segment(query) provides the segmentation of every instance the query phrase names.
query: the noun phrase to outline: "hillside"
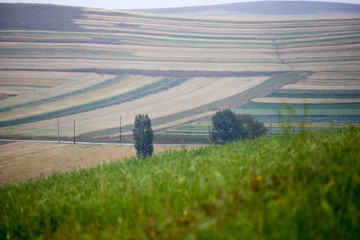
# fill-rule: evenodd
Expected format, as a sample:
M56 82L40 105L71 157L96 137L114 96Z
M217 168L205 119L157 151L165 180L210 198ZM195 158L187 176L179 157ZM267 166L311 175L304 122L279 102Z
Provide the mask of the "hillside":
M170 8L154 9L149 9L133 10L150 13L171 14L191 16L234 17L253 17L292 18L303 18L326 17L349 17L360 16L360 4L353 4L312 1L258 1L254 2L246 2L216 5L193 7Z
M124 162L116 162L66 174L55 174L46 179L42 178L24 183L0 188L0 239L178 239L359 239L360 199L360 131L355 129L346 129L342 131L307 133L258 139L254 141L244 141L219 147L204 147L194 151L167 152L145 160L130 159Z
M123 135L130 135L135 115L141 113L149 114L156 132L186 133L191 132L207 135L211 117L218 109L229 108L239 113L248 113L256 115L268 123L277 119L278 111L284 108L282 104L288 101L297 114L303 115L303 102L309 105L309 115L321 120L326 117L327 121L359 121L360 109L360 18L281 19L229 19L178 17L155 14L66 7L53 5L23 4L0 4L0 138L25 138L58 139L57 118L60 123L60 135L62 139L70 139L74 133L73 126L76 119L76 139L87 141L119 141L119 121L121 115Z

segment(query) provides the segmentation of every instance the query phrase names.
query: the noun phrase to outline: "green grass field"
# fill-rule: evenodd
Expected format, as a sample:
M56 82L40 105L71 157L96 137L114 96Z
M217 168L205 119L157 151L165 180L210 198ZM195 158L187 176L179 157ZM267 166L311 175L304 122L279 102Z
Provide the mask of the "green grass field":
M359 239L360 215L360 131L353 128L330 132L314 132L263 138L252 141L244 141L216 147L204 147L191 151L184 150L159 154L152 158L141 160L131 158L124 162L115 162L65 174L55 174L47 178L43 178L0 188L0 238L5 239L214 239Z

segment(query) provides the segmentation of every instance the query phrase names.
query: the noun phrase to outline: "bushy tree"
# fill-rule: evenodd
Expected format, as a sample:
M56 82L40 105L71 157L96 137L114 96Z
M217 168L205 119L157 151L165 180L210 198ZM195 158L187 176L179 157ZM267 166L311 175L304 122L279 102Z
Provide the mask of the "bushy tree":
M267 130L262 122L255 121L251 115L237 115L229 109L224 109L226 110L221 110L216 113L212 118L213 127L212 136L212 140L216 143L224 143L243 139L248 138L253 139L262 135L266 133Z
M240 114L242 115L237 115L238 122L239 121L242 125L244 130L242 134L241 133L241 138L243 139L247 138L252 139L256 139L254 138L259 137L267 133L267 129L262 122L254 120L253 116L246 114Z
M242 126L239 122L237 118L236 114L229 109L224 109L226 110L221 110L216 112L216 113L212 118L213 128L212 135L212 139L215 143L224 143L232 141L239 140L243 131L243 127Z
M138 158L142 158L151 157L153 153L154 150L153 145L153 137L154 139L153 131L151 125L151 121L147 114L146 115L142 114L140 114L135 117L135 121L134 125L133 134L135 142L135 148L137 151L137 156Z

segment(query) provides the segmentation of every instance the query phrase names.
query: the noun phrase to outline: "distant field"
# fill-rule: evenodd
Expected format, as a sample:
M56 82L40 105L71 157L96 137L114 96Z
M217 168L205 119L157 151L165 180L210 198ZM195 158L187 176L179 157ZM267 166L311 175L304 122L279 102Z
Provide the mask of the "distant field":
M93 139L118 139L119 119L121 115L125 135L130 134L135 115L141 113L148 113L153 121L154 129L158 132L180 125L208 118L219 109L230 107L235 110L260 115L273 114L277 109L264 105L263 109L249 107L253 102L271 103L286 103L334 104L326 109L315 108L310 112L317 115L360 115L357 104L359 97L356 92L352 94L341 94L345 91L360 91L360 17L309 19L229 19L182 17L94 9L64 8L55 6L25 5L20 8L12 8L5 4L3 13L13 24L4 23L0 28L0 137L33 138L57 138L57 118L60 122L61 134L65 139L73 135L73 121L76 120L76 135ZM295 91L310 90L335 91L332 97L323 92L322 97L305 96L288 92L284 96L277 93L284 90ZM58 22L49 21L46 27L41 22L50 17L49 11L58 16ZM343 108L345 103L354 103Z

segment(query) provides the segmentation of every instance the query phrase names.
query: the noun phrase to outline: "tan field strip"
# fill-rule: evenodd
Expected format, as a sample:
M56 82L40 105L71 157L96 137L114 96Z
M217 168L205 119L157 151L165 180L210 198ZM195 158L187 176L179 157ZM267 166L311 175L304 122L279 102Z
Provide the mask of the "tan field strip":
M1 107L9 107L34 101L51 98L88 87L95 85L115 77L114 75L103 75L91 73L75 73L53 72L19 71L0 71L0 83L2 78L5 79L10 79L7 77L2 77L8 74L20 78L21 76L25 78L32 77L28 82L29 86L37 82L37 77L42 78L48 79L48 81L62 79L64 83L58 86L48 89L39 89L38 91L20 95L18 96L7 99L1 101Z
M357 70L353 72L320 72L312 74L309 78L293 84L284 85L281 89L316 90L360 90L360 74Z
M20 86L28 85L47 88L54 87L63 84L68 81L61 79L47 79L35 78L31 78L30 74L27 79L26 77L22 78L6 77L7 76L0 75L0 85Z
M43 88L33 87L14 86L13 86L0 86L0 94L5 95L13 95L15 96L25 94L38 92L43 90ZM1 103L0 105L1 107Z
M295 69L293 70L304 71L339 71L339 69L342 71L358 71L360 68L360 60L352 60L350 61L335 61L311 62L307 62L307 61L300 63L291 63L291 66Z
M19 142L4 145L0 145L0 186L7 184L11 184L37 178L43 174L45 177L50 175L55 172L60 173L86 168L106 163L136 156L136 149L132 146L104 146L84 145L62 144L38 143L29 143ZM173 150L180 150L180 147L165 147L155 146L155 153Z
M349 103L360 103L360 99L359 98L349 99L342 99L322 98L255 98L250 101L257 103L273 103L302 104L330 104Z
M72 73L50 72L45 72L23 71L0 71L0 84L13 85L31 85L36 86L55 87L62 84L75 80L79 78L86 80L85 75L88 79L90 77L86 74L82 73Z
M296 52L282 53L281 57L287 60L291 60L295 61L301 59L301 58L306 59L308 59L308 61L311 61L311 58L325 58L324 61L327 61L332 58L337 58L341 57L345 58L354 57L359 57L360 53L360 47L357 48L347 49L326 50L326 49L320 51L320 50L309 51L308 49L305 49L301 52Z
M351 72L343 72L339 71L341 72L318 72L311 75L306 81L321 80L321 81L334 80L355 80L360 81L360 73L359 71Z
M250 48L240 47L232 48L224 46L221 48L202 48L180 47L169 47L141 46L127 45L105 44L73 43L52 43L24 42L20 43L8 42L0 43L1 48L15 49L20 48L43 49L43 48L56 50L61 49L81 49L90 51L88 56L89 58L93 57L100 58L100 56L104 58L113 58L114 52L118 53L117 57L121 58L128 57L130 60L132 57L141 57L154 59L159 58L164 58L182 60L192 60L201 59L206 60L211 59L215 61L220 60L234 61L239 60L239 56L243 59L276 59L274 49L263 47L254 47ZM95 50L103 51L101 55L97 53L94 57L90 53ZM107 52L111 55L106 55Z
M107 60L79 59L36 59L36 61L29 59L20 59L2 58L0 61L0 69L21 69L25 68L30 69L63 69L86 68L125 69L157 70L165 70L200 71L287 71L292 70L289 66L279 63L242 63L196 62L188 61L190 62L167 61L166 64L162 61L149 61Z
M61 136L66 136L71 137L73 133L73 118L78 122L76 132L78 134L99 130L118 127L120 114L124 125L132 124L136 115L140 113L147 113L153 119L170 115L202 106L238 94L264 82L267 78L263 77L239 78L233 78L195 78L186 82L183 84L163 92L149 96L130 102L71 116L67 116L60 119L61 124ZM0 134L4 135L15 134L37 136L57 136L56 119L4 128L0 128Z
M42 104L38 104L30 107L26 106L26 107L15 108L10 111L5 112L0 115L0 121L12 120L13 119L29 117L30 116L42 114L81 105L89 103L103 99L109 98L135 90L147 85L158 81L162 79L161 77L153 77L133 76L126 79L116 84L109 86L105 88L74 96L70 96L64 99L52 102Z

